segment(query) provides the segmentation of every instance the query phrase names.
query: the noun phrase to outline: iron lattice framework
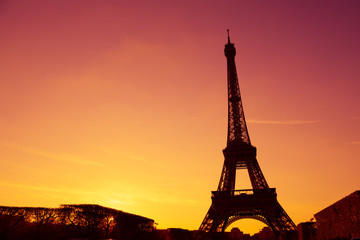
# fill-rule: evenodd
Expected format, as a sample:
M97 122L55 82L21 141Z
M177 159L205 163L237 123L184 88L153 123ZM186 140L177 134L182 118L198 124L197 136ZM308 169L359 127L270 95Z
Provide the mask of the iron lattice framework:
M278 202L275 188L269 188L256 158L256 148L251 144L246 124L236 69L235 60L236 50L228 34L228 42L225 46L225 55L227 59L228 108L228 125L227 146L223 151L225 159L217 191L212 191L212 204L199 229L200 231L215 232L223 232L232 223L243 218L252 218L261 221L270 227L277 237L281 235L284 240L286 233L296 230L296 226ZM235 190L236 169L247 169L252 187L252 189L240 190Z

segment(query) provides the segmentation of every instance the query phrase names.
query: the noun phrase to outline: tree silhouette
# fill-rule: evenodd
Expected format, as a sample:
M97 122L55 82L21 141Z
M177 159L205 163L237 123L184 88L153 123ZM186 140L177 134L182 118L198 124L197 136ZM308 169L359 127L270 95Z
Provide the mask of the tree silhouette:
M101 239L111 238L116 239L151 239L155 228L153 220L144 217L97 205L82 204L78 205L61 205L60 208L48 208L10 207L0 206L0 239L10 239L14 240L21 239L55 239L78 238Z

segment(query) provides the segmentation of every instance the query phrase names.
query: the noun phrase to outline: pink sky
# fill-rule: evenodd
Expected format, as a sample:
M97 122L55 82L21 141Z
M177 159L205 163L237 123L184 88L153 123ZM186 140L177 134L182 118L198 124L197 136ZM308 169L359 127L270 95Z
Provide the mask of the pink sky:
M270 186L277 188L278 200L296 224L310 219L317 212L348 194L360 188L359 174L360 164L360 43L360 1L222 1L105 1L83 0L69 1L28 0L8 1L0 1L0 205L53 207L67 203L94 203L154 218L161 228L174 227L197 229L211 204L210 191L216 190L223 162L222 149L226 146L227 116L226 59L223 52L228 27L237 51L236 62L244 108L251 140L258 150L258 161ZM244 232L253 232L250 226L245 226Z

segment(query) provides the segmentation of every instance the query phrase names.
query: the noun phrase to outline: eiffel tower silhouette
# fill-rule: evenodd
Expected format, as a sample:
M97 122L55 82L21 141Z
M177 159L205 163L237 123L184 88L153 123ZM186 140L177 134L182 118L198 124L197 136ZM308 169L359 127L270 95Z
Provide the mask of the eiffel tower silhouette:
M233 43L230 42L229 29L228 32L228 41L225 47L225 55L227 59L228 109L228 124L227 145L223 152L225 159L217 191L212 191L212 203L199 229L200 231L213 232L224 232L229 225L240 219L246 218L250 218L258 220L269 226L275 234L277 238L285 239L296 230L296 226L278 202L275 188L269 188L267 183L256 158L256 148L251 144L247 128L242 104L235 62L236 51ZM236 169L247 169L250 179L252 189L235 190Z

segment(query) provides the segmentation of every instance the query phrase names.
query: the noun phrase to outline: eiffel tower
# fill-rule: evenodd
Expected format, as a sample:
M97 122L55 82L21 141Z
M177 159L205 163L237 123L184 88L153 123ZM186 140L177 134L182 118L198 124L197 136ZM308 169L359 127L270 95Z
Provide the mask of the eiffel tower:
M246 218L250 218L258 220L269 226L275 234L276 238L286 239L290 234L296 230L296 226L278 202L275 188L269 188L267 183L256 158L256 148L251 144L246 124L241 98L235 63L236 50L233 43L230 42L229 29L228 32L228 41L225 47L225 55L227 59L228 108L228 122L227 145L223 152L225 159L217 191L212 191L212 203L199 229L200 231L211 232L224 232L229 225L240 219ZM236 169L247 169L250 179L252 189L235 190Z

